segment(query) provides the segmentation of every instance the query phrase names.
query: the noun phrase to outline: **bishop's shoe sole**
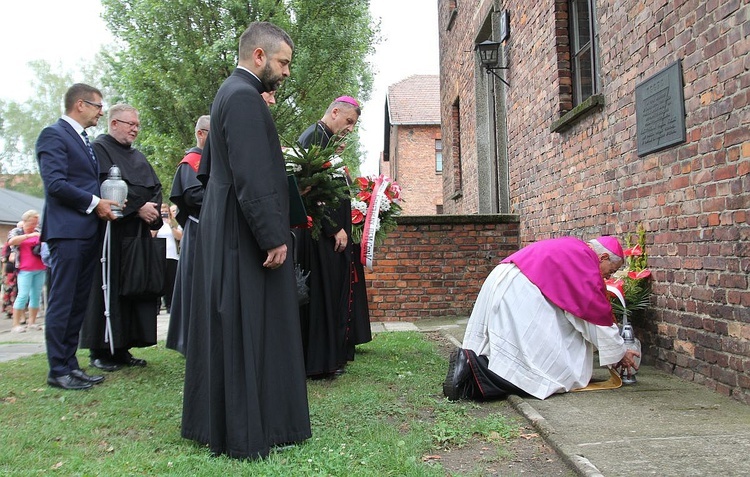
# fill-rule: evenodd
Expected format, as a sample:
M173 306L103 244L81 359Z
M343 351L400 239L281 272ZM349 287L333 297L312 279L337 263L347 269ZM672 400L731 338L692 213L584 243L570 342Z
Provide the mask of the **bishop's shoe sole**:
M443 384L443 394L451 401L456 401L464 397L465 384L470 374L470 368L463 349L459 349L451 353L449 361L449 366L447 374Z

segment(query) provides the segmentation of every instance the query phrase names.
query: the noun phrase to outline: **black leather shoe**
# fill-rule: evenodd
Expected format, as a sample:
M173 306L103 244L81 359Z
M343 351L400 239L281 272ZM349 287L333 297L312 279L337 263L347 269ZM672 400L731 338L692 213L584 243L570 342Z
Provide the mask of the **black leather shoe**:
M84 381L71 374L58 377L48 377L47 380L48 385L55 387L61 388L67 390L79 390L88 389L94 386L92 383Z
M98 358L90 361L91 366L95 367L104 371L111 372L121 369L121 365L104 359Z
M101 375L93 375L93 376L86 374L82 369L76 369L71 371L70 375L74 376L82 381L87 382L93 384L99 384L104 381L105 377Z
M471 372L469 364L463 349L459 348L458 350L453 352L450 357L448 373L443 384L443 391L445 396L451 401L455 401L464 397L464 391L465 385L470 376Z
M134 367L144 367L147 365L147 361L143 359L139 359L131 356L127 362L126 363L127 366Z

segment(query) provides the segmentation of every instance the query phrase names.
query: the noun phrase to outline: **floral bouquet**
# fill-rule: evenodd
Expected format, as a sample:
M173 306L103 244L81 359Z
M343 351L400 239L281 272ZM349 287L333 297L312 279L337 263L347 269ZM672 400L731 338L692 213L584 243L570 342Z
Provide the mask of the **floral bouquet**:
M365 243L362 247L362 263L366 265L371 269L372 252L375 246L382 244L386 237L397 225L396 218L401 212L401 190L398 184L387 176L381 174L379 177L358 177L353 183L352 216L352 238L355 243Z
M647 266L648 256L646 252L646 232L642 225L637 228L637 241L632 247L630 237L626 237L625 262L625 268L615 273L613 277L606 281L607 285L616 288L622 295L624 299L624 305L617 297L612 296L610 300L615 313L628 319L635 311L645 309L649 306L651 290L649 278L651 273Z
M332 226L337 226L327 213L328 208L336 208L341 201L349 197L349 190L344 177L344 164L342 160L336 153L340 141L334 140L325 148L315 145L305 149L298 146L289 147L284 150L287 173L295 176L308 217L308 226L314 239L319 239L322 226L324 219Z

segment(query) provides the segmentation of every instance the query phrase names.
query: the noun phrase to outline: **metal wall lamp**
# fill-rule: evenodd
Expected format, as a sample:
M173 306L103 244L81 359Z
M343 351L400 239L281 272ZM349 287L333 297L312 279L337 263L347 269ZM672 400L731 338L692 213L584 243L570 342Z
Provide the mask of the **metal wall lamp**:
M485 68L487 74L492 74L505 84L506 86L510 87L509 83L494 71L497 70L508 70L509 66L498 66L499 49L502 43L498 42L494 42L489 40L485 40L475 46L475 51L478 52L481 65Z

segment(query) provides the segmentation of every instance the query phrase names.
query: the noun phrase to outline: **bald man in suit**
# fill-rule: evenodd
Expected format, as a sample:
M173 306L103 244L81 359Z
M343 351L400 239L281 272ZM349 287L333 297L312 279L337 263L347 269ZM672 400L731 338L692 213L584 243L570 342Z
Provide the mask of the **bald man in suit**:
M101 248L100 224L105 220L115 220L111 207L117 203L100 197L99 168L85 128L95 126L103 114L102 95L98 89L78 82L69 88L65 96L65 114L54 124L47 127L41 132L36 144L36 155L45 191L44 218L42 228L42 240L48 243L50 254L50 275L48 309L45 319L45 337L50 371L46 382L51 386L71 390L87 389L103 381L104 376L90 376L80 369L76 357L79 335Z

